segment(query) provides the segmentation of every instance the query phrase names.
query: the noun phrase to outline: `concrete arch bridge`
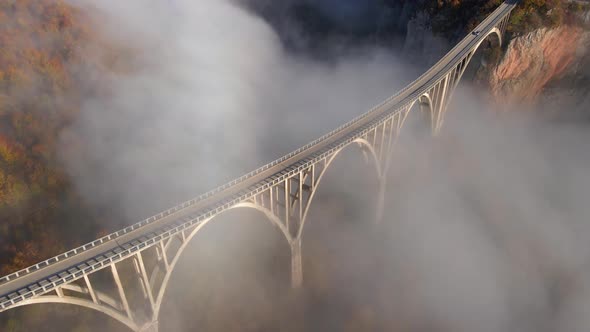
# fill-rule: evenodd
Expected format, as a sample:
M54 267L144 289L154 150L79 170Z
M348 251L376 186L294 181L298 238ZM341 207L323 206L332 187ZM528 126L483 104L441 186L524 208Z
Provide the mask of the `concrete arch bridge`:
M349 147L359 147L380 180L379 198L377 204L378 216L383 210L386 175L391 163L390 151L408 115L415 105L420 105L419 109L428 112L432 131L436 134L441 128L447 106L471 59L484 41L490 40L500 44L511 12L517 3L512 0L502 4L432 67L409 85L374 108L340 127L287 155L218 188L126 228L12 274L0 278L0 312L27 305L47 303L65 303L89 308L106 314L129 327L133 331L157 331L160 310L165 293L176 264L190 241L206 225L225 212L234 209L254 209L261 212L281 232L291 249L291 282L293 287L301 287L303 279L301 256L301 238L310 207L324 176L339 154ZM98 273L111 279L111 292L100 292L96 286ZM132 305L129 296L131 288L138 288L143 296L140 305ZM133 278L120 278L121 265L133 265Z

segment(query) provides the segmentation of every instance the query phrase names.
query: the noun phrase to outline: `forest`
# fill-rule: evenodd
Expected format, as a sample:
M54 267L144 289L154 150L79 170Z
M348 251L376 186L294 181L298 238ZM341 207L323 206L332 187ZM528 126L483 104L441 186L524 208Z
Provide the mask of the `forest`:
M95 222L98 214L80 200L59 160L58 146L62 130L78 116L84 98L99 91L99 79L87 76L102 64L93 57L84 56L90 46L106 45L92 30L89 18L81 11L60 0L18 0L0 2L0 274L4 274L26 267L95 236L101 231Z

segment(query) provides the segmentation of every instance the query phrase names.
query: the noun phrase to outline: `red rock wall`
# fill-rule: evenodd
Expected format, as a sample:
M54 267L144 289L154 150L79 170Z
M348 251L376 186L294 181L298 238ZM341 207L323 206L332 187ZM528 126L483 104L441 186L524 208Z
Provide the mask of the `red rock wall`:
M542 92L544 87L552 80L560 77L574 61L582 38L583 32L580 28L564 26L553 30L541 29L520 37L513 39L510 43L507 51L500 63L492 73L490 79L491 92L497 101L505 102L530 103Z

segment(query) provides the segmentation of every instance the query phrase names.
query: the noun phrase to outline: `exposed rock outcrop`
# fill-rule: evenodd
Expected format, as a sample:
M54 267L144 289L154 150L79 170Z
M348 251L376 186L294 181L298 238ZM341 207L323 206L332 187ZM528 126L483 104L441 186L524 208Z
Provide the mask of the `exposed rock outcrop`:
M540 29L512 40L503 58L492 73L489 79L492 93L496 100L511 102L531 102L536 100L546 86L551 82L562 77L574 68L586 52L586 41L589 33L577 27L563 26L555 29Z
M544 90L538 102L546 111L562 118L587 121L590 120L590 51L590 32L585 32L580 40L577 54L575 59L561 78L550 82Z
M586 25L590 25L590 10L586 10L581 12L577 15L581 21L582 24Z

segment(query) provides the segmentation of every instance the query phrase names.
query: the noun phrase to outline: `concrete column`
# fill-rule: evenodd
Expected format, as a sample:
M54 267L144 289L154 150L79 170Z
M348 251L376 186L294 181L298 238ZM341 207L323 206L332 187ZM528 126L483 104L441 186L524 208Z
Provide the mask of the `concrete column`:
M301 243L301 239L295 239L291 244L291 280L292 288L296 289L302 287L303 279L302 262Z
M139 331L137 332L158 332L158 328L159 326L158 321L153 321L149 323L148 323L141 327Z
M126 312L129 319L133 320L133 317L126 295L117 270L116 263L111 264L112 273L113 277L116 284L122 305Z

